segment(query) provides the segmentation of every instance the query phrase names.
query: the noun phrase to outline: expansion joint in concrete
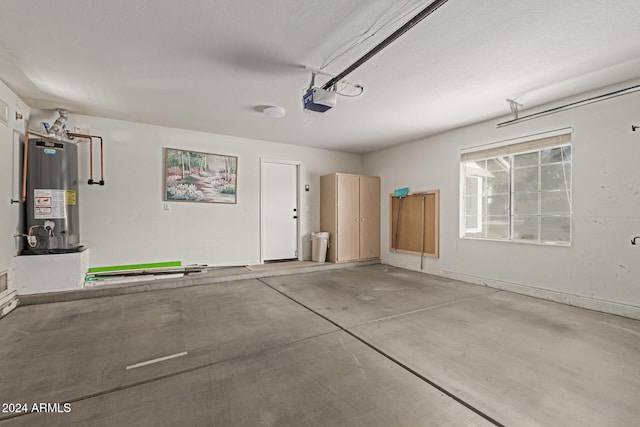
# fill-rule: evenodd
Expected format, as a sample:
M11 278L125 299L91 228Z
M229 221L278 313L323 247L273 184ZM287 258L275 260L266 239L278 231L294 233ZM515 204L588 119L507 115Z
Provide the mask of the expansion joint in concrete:
M505 427L504 425L493 418L470 404L443 387L434 382L402 362L372 344L357 334L311 308L287 294L272 286L262 279L258 278L257 280L295 303L330 323L342 331L368 347L385 358L434 388L483 418L497 427Z

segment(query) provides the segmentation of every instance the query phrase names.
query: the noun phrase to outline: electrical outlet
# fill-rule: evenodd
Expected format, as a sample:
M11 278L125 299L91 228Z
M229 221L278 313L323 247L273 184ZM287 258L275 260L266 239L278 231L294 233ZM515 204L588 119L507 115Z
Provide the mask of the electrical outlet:
M165 211L169 211L170 209L170 204L166 202L163 205L163 210Z

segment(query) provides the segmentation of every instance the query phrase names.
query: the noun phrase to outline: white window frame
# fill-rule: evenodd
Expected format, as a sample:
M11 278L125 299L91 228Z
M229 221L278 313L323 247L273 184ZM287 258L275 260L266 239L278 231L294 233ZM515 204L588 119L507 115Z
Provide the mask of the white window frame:
M513 158L518 155L533 152L541 152L550 149L567 146L573 147L572 129L569 128L496 143L483 145L461 150L460 163L460 196L459 237L463 239L499 241L540 245L571 246L573 238L573 223L572 192L573 182L570 175L569 186L566 190L568 192L569 214L544 214L542 210L541 199L543 191L541 188L540 175L542 168L540 153L537 166L538 170L538 229L538 240L520 239L515 239L515 225L513 221L515 214L513 205L515 194L513 187L514 171ZM465 166L468 162L494 159L498 157L509 157L508 180L509 180L508 207L506 214L508 218L508 238L489 237L468 235L470 233L478 233L484 231L485 221L483 214L484 199L488 196L484 193L483 177L478 177L479 186L477 206L478 212L473 211L472 216L478 216L478 227L467 228L466 180L475 176L467 176ZM555 217L569 217L569 241L547 241L542 239L543 233L541 222L544 218ZM573 153L569 164L573 175ZM561 164L565 164L564 160Z

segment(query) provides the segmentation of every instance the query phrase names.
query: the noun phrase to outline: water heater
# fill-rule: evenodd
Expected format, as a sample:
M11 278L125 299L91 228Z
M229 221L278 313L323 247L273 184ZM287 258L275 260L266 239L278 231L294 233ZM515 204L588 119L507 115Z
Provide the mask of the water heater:
M22 254L48 254L75 252L85 249L80 245L79 230L78 187L78 166L77 145L73 142L43 138L28 138L26 149L26 210L26 223L27 244Z

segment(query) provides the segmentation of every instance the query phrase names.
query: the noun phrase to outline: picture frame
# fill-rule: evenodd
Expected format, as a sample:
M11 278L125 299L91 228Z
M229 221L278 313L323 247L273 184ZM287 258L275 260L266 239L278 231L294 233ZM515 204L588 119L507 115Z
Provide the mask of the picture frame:
M238 157L234 156L171 148L164 148L164 177L163 200L169 202L191 202L237 204L237 173Z

